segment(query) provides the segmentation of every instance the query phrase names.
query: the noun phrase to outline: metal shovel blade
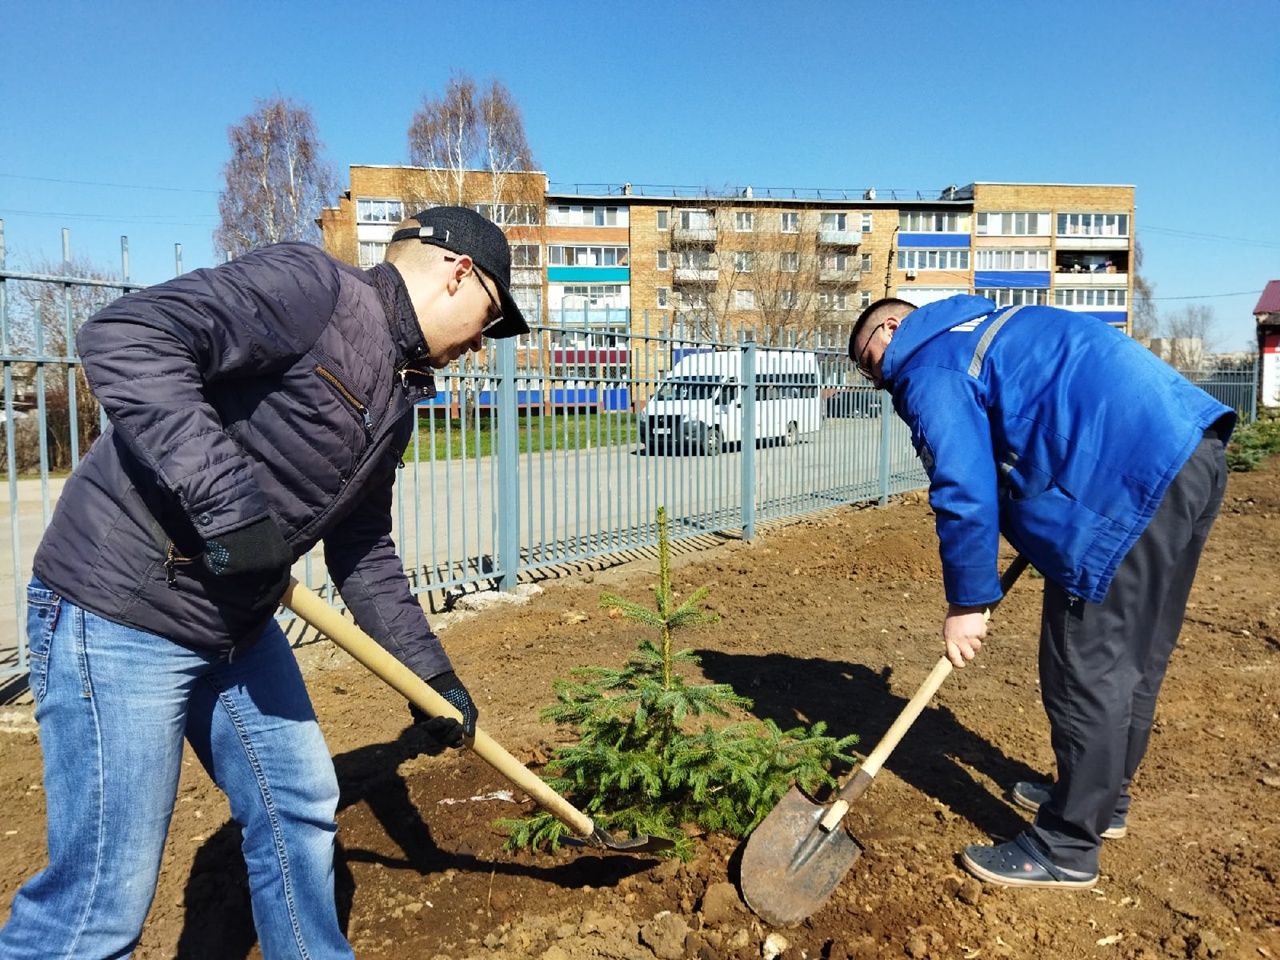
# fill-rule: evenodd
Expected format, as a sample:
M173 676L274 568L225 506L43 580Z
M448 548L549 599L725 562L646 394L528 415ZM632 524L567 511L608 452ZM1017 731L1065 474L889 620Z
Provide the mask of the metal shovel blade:
M757 915L773 925L788 926L800 923L823 905L863 850L841 823L828 832L819 825L828 808L811 800L794 785L750 836L745 847L741 864L741 887L746 902Z
M597 827L586 837L566 837L563 842L567 845L598 848L627 853L658 853L673 849L674 842L665 838L642 835L619 838Z

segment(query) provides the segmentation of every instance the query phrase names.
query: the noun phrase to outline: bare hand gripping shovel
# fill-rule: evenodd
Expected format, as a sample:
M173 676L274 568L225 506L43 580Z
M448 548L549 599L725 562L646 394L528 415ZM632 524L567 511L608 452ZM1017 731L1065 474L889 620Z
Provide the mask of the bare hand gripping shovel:
M812 801L794 785L753 832L745 847L741 864L741 887L746 902L763 920L782 927L799 923L822 906L863 851L842 821L852 802L866 792L885 761L954 668L948 658L943 655L857 772L826 806ZM1002 594L1007 593L1027 566L1026 559L1018 555L1001 578Z
M281 602L306 622L329 638L391 687L431 716L446 716L461 720L461 714L421 679L329 604L292 578ZM585 845L628 853L660 852L674 846L670 840L642 836L617 839L596 826L591 819L556 792L478 727L470 745L476 754L500 774L573 830L579 842Z

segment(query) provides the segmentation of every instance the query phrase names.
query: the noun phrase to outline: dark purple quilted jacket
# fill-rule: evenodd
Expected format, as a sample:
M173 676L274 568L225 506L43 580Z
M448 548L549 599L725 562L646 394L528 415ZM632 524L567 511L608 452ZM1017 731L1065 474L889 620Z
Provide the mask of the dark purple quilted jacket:
M35 573L58 593L105 618L156 633L189 647L225 651L257 636L277 608L279 585L251 575L214 577L200 560L204 541L270 514L298 557L323 539L326 562L335 583L359 625L415 672L427 678L452 668L411 592L390 534L393 479L412 430L414 403L426 393L399 374L407 359L424 348L415 323L398 323L411 308L397 280L392 303L385 303L369 276L307 244L274 245L220 266L191 273L118 299L84 324L77 341L88 380L111 423L67 482L34 561Z

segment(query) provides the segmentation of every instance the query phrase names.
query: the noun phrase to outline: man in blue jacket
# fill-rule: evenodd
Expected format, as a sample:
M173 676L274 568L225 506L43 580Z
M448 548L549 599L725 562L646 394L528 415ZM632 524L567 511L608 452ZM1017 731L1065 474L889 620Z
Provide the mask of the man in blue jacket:
M509 337L529 330L509 291L510 249L500 229L471 210L438 206L398 226L383 264L361 272L304 243L278 244L118 299L87 322L78 335L79 357L111 423L68 481L36 556L29 596L30 677L45 766L49 865L17 891L0 942L4 959L124 957L137 944L154 892L178 782L184 737L227 798L241 829L256 928L264 957L352 958L352 951L339 925L332 888L337 779L295 660L273 616L294 561L323 540L327 567L356 622L460 710L464 721L428 720L429 732L455 747L474 732L478 711L415 600L390 535L394 475L413 428L416 402L435 393L431 372L481 345L483 336Z
M849 357L876 386L889 390L930 478L948 607L942 626L946 654L957 668L974 659L985 633L984 609L1001 597L996 561L1001 533L1045 576L1039 663L1041 684L1057 766L1055 783L1016 783L1012 799L1037 813L1033 825L1013 840L993 846L969 846L961 857L966 868L983 880L1010 885L1076 889L1097 883L1101 838L1124 835L1131 781L1147 748L1157 694L1179 632L1201 551L1221 504L1226 478L1224 449L1236 415L1118 330L1086 314L1030 305L997 310L990 299L961 295L918 308L901 299L882 299L861 313L850 339Z

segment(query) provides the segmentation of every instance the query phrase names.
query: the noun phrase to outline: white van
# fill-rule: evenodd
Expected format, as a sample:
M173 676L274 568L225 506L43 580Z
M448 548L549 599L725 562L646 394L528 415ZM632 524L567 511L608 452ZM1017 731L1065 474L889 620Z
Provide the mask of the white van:
M741 394L743 350L706 351L687 355L676 363L641 412L639 428L642 443L652 452L664 448L716 454L728 444L741 443L743 414ZM761 440L781 440L790 445L819 430L821 419L820 377L816 354L799 351L757 350L755 362L756 402L755 407L756 439Z

